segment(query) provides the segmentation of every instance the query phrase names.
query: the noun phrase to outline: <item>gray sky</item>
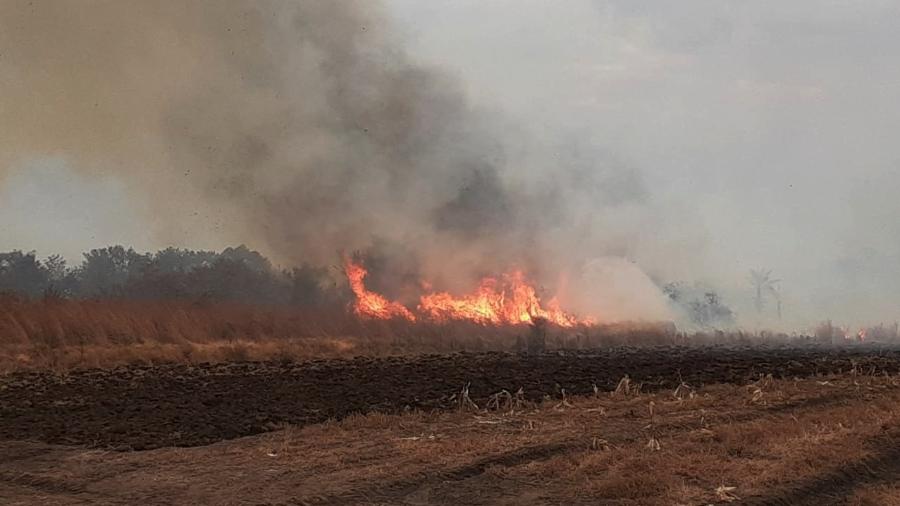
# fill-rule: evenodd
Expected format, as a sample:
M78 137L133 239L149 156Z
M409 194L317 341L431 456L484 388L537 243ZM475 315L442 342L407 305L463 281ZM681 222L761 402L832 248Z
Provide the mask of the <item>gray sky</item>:
M0 189L0 243L4 251L10 249L36 250L42 255L58 253L77 263L82 252L102 244L122 242L145 248L152 245L152 240L142 232L140 215L133 209L122 186L113 179L87 178L68 168L64 160L57 158L39 158L28 162L24 170L13 173Z
M828 317L850 323L900 319L900 144L893 138L900 129L900 67L895 54L900 45L900 5L890 1L690 1L642 0L590 1L461 0L451 1L386 0L387 11L412 57L458 76L471 102L534 136L573 136L597 153L635 170L649 194L639 206L608 209L602 229L613 242L627 242L627 257L653 277L705 282L718 287L747 315L750 268L770 267L782 281L788 323L797 327ZM73 170L69 159L37 153L19 164L0 190L0 249L37 249L41 255L60 251L71 259L87 248L118 242L149 249L171 243L197 248L218 247L234 240L215 233L214 218L161 240L141 221L142 204L129 198L117 180Z

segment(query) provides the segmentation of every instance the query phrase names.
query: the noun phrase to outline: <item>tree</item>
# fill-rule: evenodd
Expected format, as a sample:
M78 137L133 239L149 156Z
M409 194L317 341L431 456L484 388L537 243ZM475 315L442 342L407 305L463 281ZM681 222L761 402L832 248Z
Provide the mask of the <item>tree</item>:
M665 285L662 289L663 293L685 313L693 324L707 328L733 325L735 320L735 314L729 307L725 305L716 291L700 285L686 286L677 282L672 282Z
M196 251L169 247L154 254L152 260L155 269L163 273L171 273L175 272L182 273L189 272L198 268L212 265L218 257L217 253L210 251Z
M751 282L755 290L755 294L754 301L757 313L761 314L764 307L766 298L770 296L776 301L778 318L782 317L782 304L780 295L777 289L777 285L781 280L771 278L771 270L766 269L750 270Z
M120 245L98 249L94 249L83 255L84 259L79 271L81 295L90 297L118 295L130 278L143 274L151 264L151 256L147 254L139 254L131 248L126 249Z
M263 255L244 246L226 249L221 253L174 248L167 248L154 253L140 253L122 246L111 246L85 252L81 265L70 269L61 255L52 255L41 261L37 260L34 252L13 251L0 254L0 292L9 292L31 297L121 298L147 300L152 299L179 299L239 302L253 304L288 304L304 306L344 305L349 295L342 286L338 286L327 269L304 264L291 270L277 270Z
M303 306L312 306L321 305L331 301L335 295L328 290L327 285L329 279L327 270L324 268L313 267L307 264L303 264L302 266L285 273L290 282L290 303Z
M60 255L54 254L45 259L42 264L46 272L49 281L53 283L58 283L63 281L67 277L68 272L66 260Z
M223 250L219 257L220 260L225 260L242 264L251 269L258 272L266 272L271 271L272 267L270 261L257 251L249 249L245 245L241 245L235 248L229 247Z
M210 266L196 269L190 273L189 284L193 296L203 299L265 304L277 303L285 301L288 288L284 278L279 276L271 270L260 270L250 263L231 258L220 258Z
M48 286L49 282L47 269L36 259L35 251L24 253L17 250L5 253L0 253L0 291L15 292L34 297L41 295Z

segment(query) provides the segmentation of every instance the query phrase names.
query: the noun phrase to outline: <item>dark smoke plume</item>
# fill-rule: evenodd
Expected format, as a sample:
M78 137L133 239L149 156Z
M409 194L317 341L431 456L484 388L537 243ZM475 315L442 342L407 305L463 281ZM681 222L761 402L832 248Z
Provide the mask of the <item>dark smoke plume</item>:
M61 156L83 172L125 180L162 243L184 244L194 229L213 228L223 241L254 244L283 265L329 265L340 252L392 248L404 250L387 258L403 266L384 266L399 279L425 277L448 289L467 289L475 278L517 265L527 268L548 283L557 284L561 270L598 255L628 253L620 244L600 248L596 198L608 194L611 206L642 198L639 177L612 178L603 193L590 193L597 183L583 166L568 170L566 161L547 157L533 163L549 162L541 176L523 176L517 167L522 154L510 155L503 120L471 107L454 76L412 60L376 1L241 1L235 0L34 2L9 0L0 4L0 69L3 91L0 110L0 170L9 170L30 156Z

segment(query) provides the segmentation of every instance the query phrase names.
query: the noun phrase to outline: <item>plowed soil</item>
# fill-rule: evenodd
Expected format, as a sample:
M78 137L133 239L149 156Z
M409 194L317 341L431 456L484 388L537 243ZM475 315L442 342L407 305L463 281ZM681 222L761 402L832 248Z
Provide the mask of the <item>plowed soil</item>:
M708 347L615 348L601 351L547 354L532 356L496 353L317 361L298 363L255 362L223 364L133 366L104 370L83 370L61 375L49 373L17 373L0 377L0 440L34 441L58 444L74 444L121 450L140 450L170 446L196 446L273 430L285 424L300 426L372 411L395 412L416 409L442 409L454 406L459 392L468 383L471 397L478 403L501 390L514 392L521 388L527 399L560 398L564 393L575 395L613 389L626 374L646 391L677 387L682 381L694 387L714 383L746 383L768 374L780 379L850 371L895 373L900 370L900 348L807 346L766 348Z
M744 386L721 384L644 393L603 393L533 404L524 402L498 408L351 416L340 421L294 427L205 446L126 452L36 442L0 441L0 504L57 506L155 504L177 506L212 505L282 506L317 505L409 505L562 506L581 505L656 506L721 504L886 506L900 504L900 376L852 372L799 380L762 379Z

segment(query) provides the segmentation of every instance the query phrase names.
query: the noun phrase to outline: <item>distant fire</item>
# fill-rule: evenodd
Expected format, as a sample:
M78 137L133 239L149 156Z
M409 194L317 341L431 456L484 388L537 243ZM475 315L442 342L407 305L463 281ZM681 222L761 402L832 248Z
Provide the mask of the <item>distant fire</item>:
M844 330L844 339L850 341L854 339L859 342L864 342L867 340L868 332L866 328L860 328L856 333L852 333L849 329Z
M345 257L344 269L352 290L356 297L353 310L359 315L379 319L400 318L415 321L418 313L420 319L438 322L457 320L471 321L482 324L511 324L530 323L539 318L564 327L572 327L580 323L589 324L589 320L581 320L562 310L556 297L552 298L543 306L534 287L527 280L523 272L515 270L498 277L487 277L482 279L475 291L467 295L455 296L445 292L431 292L429 283L423 281L422 286L429 292L421 296L415 314L401 304L367 289L363 281L367 273L364 267Z

